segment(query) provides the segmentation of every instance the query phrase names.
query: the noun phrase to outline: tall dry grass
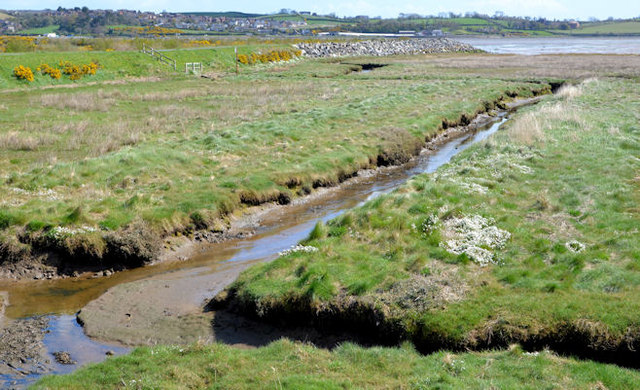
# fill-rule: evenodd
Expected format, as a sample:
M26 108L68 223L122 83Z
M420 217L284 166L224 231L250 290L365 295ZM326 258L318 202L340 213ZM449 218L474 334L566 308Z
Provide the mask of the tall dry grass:
M112 104L116 101L112 98L101 98L98 93L78 92L80 93L56 94L42 94L39 99L32 99L32 103L39 104L44 107L51 107L63 110L68 109L79 111L107 111Z
M586 130L590 128L589 124L584 118L579 107L572 101L582 95L586 86L592 82L598 82L594 79L591 79L579 85L567 85L560 88L555 95L565 99L555 103L542 106L540 109L517 116L508 128L508 136L513 142L529 145L546 141L546 132L552 124L565 123L569 122L573 124L575 129ZM573 134L567 134L570 138ZM574 132L577 130L573 130L569 132Z
M33 135L26 135L13 131L7 132L9 133L0 134L0 150L27 151L33 151L38 149L43 146L49 145L54 142L53 138L45 134Z

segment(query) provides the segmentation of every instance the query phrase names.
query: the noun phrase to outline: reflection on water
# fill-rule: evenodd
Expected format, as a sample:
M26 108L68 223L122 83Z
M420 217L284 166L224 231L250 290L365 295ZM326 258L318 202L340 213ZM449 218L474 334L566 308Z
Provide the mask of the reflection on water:
M47 355L51 363L48 365L49 371L45 374L64 374L72 372L82 364L103 362L108 356L107 352L115 356L127 353L129 348L105 344L89 339L84 333L82 327L78 323L75 315L62 315L58 316L50 316L49 324L43 341ZM23 388L36 381L42 374L31 373L26 375L0 375L0 388ZM54 357L53 352L68 352L73 360L79 364L59 364Z
M572 53L631 54L640 54L640 37L613 37L609 38L595 37L562 37L540 38L497 38L475 37L457 37L456 40L473 45L475 47L491 53L504 54L522 54L526 55Z

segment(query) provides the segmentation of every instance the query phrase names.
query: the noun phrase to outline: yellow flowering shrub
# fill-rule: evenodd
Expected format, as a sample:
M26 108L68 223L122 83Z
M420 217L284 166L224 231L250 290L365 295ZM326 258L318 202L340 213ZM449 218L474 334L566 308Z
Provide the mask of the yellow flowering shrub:
M56 79L54 80L60 79L62 74L60 70L56 68L51 68L49 75L52 79Z
M14 76L20 80L25 80L29 82L33 82L34 80L34 75L31 69L31 68L23 66L24 65L20 65L14 68Z
M249 64L249 57L247 55L243 54L239 54L237 57L239 62L245 65L248 64Z
M41 72L42 75L48 75L53 79L60 79L62 74L60 70L56 68L52 67L45 63L43 63L35 70Z
M91 63L78 65L72 63L68 61L60 61L59 64L60 68L62 68L62 73L69 76L70 80L79 80L85 75L95 75L99 68L98 64L92 61Z
M302 52L299 50L272 50L266 53L256 53L254 52L249 55L239 54L238 57L238 62L245 64L265 63L285 61L289 61L293 59L302 55Z
M212 42L208 40L190 40L192 41L188 41L188 45L191 46L214 46L220 44L220 41Z

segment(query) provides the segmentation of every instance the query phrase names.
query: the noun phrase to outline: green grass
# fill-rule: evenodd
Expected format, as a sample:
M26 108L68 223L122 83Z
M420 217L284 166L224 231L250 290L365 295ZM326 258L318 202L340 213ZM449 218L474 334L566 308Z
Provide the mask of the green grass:
M624 22L612 22L592 23L584 24L581 28L573 30L557 30L556 33L567 33L573 35L617 35L636 34L640 34L640 21L626 21Z
M27 29L19 31L20 34L33 35L44 35L55 32L59 29L59 25L51 25L46 27Z
M13 16L0 12L0 20L6 20L14 18Z
M640 96L637 81L603 80L586 84L526 112L518 115L508 128L484 144L470 148L433 175L420 175L392 194L378 198L319 229L323 233L306 241L320 250L314 253L296 253L246 270L230 288L230 297L250 312L257 307L265 318L313 319L315 315L357 317L364 312L386 325L370 329L383 333L393 329L426 349L435 344L469 348L520 341L536 344L548 339L567 349L605 352L614 345L628 352L625 340L640 340L640 237L638 232L640 193L638 185L640 138L638 119ZM503 248L486 243L474 244L493 255L493 264L479 267L471 253L456 255L446 249L450 240L460 239L444 221L477 215L491 219L488 223L511 234ZM573 240L582 243L585 249L574 254L568 247ZM434 227L424 228L427 220L440 220ZM566 337L576 337L565 346Z
M541 388L586 389L591 388L624 389L634 387L640 379L640 375L635 371L607 365L561 358L548 352L528 354L516 347L509 351L498 352L453 354L442 352L422 357L408 345L398 348L364 348L349 344L343 344L331 352L306 345L287 341L278 341L257 350L242 350L222 345L204 346L139 348L127 356L109 359L106 363L86 367L70 375L45 377L35 385L33 389L130 388L135 389L146 388L182 389L193 388L229 389L386 389L390 388L417 389L453 389L468 388L537 389Z
M5 239L28 225L41 227L31 232L42 245L79 245L86 254L101 253L100 232L86 232L86 228L117 230L139 218L164 235L191 230L193 213L200 213L211 227L244 204L254 204L299 196L316 186L338 183L339 177L375 163L378 155L405 156L417 147L427 135L435 134L444 119L452 121L484 109L484 103L500 100L510 90L526 95L545 86L527 82L480 79L464 76L457 78L418 77L405 81L400 77L415 66L394 65L379 76L348 75L350 65L302 61L283 67L264 66L244 67L242 77L210 81L183 77L154 83L88 86L65 90L21 91L7 94L3 104L0 169L6 175L1 189ZM95 57L103 67L94 79L115 79L114 70L145 77L137 63L150 67L158 65L141 53L97 53L29 54L3 57L1 61L31 65L63 58L78 62ZM231 48L178 50L167 53L178 60L220 60L219 67L232 66L220 53L230 53ZM66 226L84 234L52 238L52 226ZM1 72L6 75L10 66L3 65ZM75 218L69 220L69 215L79 209Z
M203 64L205 72L226 72L234 69L235 59L233 47L225 46L211 48L204 48L163 50L162 53L177 61L177 71L174 71L172 66L159 62L150 56L136 51L119 51L109 52L103 51L12 53L0 56L0 90L10 88L20 88L31 89L35 86L42 86L66 84L81 84L88 81L95 81L116 80L131 77L164 77L176 74L183 74L186 62L199 62ZM19 65L30 67L34 72L43 62L56 67L60 61L70 61L76 64L87 64L93 61L101 66L96 75L84 77L80 82L74 82L64 75L60 80L55 80L46 75L35 74L35 81L30 83L16 79L13 75L13 69ZM241 54L248 54L253 51L266 50L273 48L288 48L290 45L243 45L237 50Z

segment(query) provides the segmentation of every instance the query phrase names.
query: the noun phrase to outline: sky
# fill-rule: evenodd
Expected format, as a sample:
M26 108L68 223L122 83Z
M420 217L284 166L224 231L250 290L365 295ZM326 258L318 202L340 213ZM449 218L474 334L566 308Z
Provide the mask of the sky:
M160 12L164 10L177 12L192 11L237 11L253 13L272 13L284 8L323 14L334 13L339 16L350 16L361 15L389 17L397 17L399 13L415 13L423 15L436 15L442 12L453 12L457 13L476 12L492 15L497 11L501 11L510 16L521 16L544 17L550 19L573 19L586 20L591 17L605 19L609 17L619 18L640 17L640 0L445 0L395 0L391 1L387 0L258 0L211 1L193 0L140 0L135 2L120 0L0 0L0 9L55 9L59 6L69 8L86 6L92 9L127 9Z

